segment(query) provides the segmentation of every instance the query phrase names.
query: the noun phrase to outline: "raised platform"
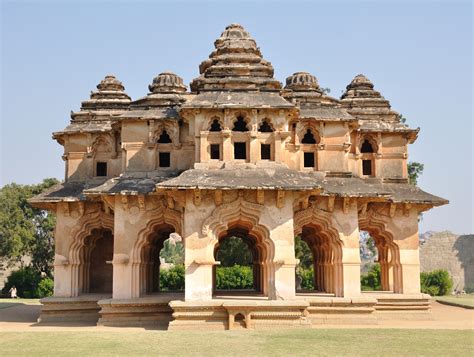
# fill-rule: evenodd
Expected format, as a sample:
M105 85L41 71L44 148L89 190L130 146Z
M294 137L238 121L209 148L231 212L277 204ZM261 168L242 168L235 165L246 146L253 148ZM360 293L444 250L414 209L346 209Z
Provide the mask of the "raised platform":
M112 297L110 295L94 294L89 294L76 297L49 297L41 299L42 307L38 323L46 324L47 323L80 323L97 324L99 317L100 306L98 304L99 300Z
M216 329L220 330L242 328L254 329L279 328L304 328L321 325L353 324L358 325L376 324L381 320L394 319L401 320L431 320L430 297L424 294L410 295L395 294L390 292L364 292L358 297L347 298L335 297L330 294L310 293L297 293L294 300L270 300L266 297L255 295L217 295L210 301L184 302L184 293L160 293L134 299L112 299L108 296L91 294L72 298L49 297L41 300L43 305L38 323L86 323L109 326L144 327L175 330L184 329Z

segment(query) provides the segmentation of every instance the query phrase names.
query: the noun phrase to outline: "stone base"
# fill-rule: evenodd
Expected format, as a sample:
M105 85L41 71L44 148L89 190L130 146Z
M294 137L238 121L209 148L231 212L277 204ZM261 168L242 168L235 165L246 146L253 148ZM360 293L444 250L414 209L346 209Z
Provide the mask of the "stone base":
M310 304L308 308L309 317L313 325L334 324L353 324L358 325L362 324L369 325L377 324L377 320L374 313L377 302L376 298L364 297L351 298L321 297L315 297L313 298L305 298Z
M306 310L309 304L301 300L294 301L282 300L274 301L264 300L212 300L214 301L192 302L174 301L170 302L170 306L173 310L173 321L170 322L169 330L196 329L200 328L221 330L228 329L237 329L241 328L254 329L266 329L302 327L311 327L311 323L307 316Z
M367 293L370 294L377 299L377 303L375 306L375 310L377 319L384 320L396 319L409 320L429 320L433 319L431 312L431 305L430 307L431 297L426 294L407 295L390 293Z
M101 309L99 315L98 325L106 326L127 327L151 327L159 329L167 329L168 325L172 318L172 310L169 305L169 301L180 298L185 298L183 294L162 294L154 296L150 296L134 299L110 299L100 300L98 303Z
M96 324L99 318L99 313L100 307L98 304L98 300L110 297L106 295L99 295L91 294L71 298L53 297L49 297L41 299L42 306L40 316L38 319L38 323L44 324L51 323L53 324L72 323Z

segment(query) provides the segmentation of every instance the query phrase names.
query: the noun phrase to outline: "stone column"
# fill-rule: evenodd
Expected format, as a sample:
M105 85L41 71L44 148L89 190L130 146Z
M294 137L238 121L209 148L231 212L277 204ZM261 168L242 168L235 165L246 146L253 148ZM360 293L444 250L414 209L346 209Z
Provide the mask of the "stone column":
M249 137L250 137L249 150L249 162L254 164L258 161L261 160L260 145L259 146L260 143L258 139L257 140L258 135L258 131L251 131Z
M227 162L233 160L233 149L232 140L231 136L232 134L231 130L227 129L225 129L221 131L223 140L223 146L222 144L223 151L222 155L223 159L223 161Z
M198 162L205 162L209 161L210 157L208 149L208 136L209 132L207 131L201 131L200 134L200 161Z

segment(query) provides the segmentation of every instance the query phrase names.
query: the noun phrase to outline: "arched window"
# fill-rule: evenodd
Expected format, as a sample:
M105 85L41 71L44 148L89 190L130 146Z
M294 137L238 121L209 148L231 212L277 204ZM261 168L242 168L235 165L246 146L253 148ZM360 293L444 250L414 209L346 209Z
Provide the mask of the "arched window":
M263 120L258 130L259 132L263 132L267 133L272 132L274 131L270 124L265 120Z
M361 153L374 153L374 150L372 145L369 141L368 139L365 139L361 147Z
M247 124L242 116L239 116L235 122L234 121L234 126L232 130L233 131L243 132L247 132L248 131Z
M169 135L166 130L165 131L164 129L159 138L158 143L163 144L172 143L172 141Z
M316 144L316 140L311 130L312 129L307 129L306 133L305 134L301 143L306 144Z
M214 119L211 124L209 131L212 132L217 132L222 131L222 129L220 124L218 120L219 119Z

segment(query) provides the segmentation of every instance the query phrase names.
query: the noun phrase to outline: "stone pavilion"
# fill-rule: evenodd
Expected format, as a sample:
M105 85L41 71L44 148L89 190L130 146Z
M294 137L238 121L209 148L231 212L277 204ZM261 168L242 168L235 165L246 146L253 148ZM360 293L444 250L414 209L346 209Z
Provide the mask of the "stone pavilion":
M275 78L272 64L264 59L255 41L241 25L231 24L214 43L215 49L199 66L200 75L191 82L189 90L178 75L165 71L152 80L147 96L132 101L117 77L107 75L78 111L71 114L71 122L64 130L54 133L53 138L64 147L65 181L29 201L34 206L56 213L54 276L54 296L42 300L41 322L87 321L103 325L124 326L151 325L174 329L199 328L229 329L242 326L247 328L306 327L316 324L337 322L376 323L377 319L395 315L429 316L429 296L420 293L418 227L419 213L448 202L409 184L407 171L408 145L416 141L419 130L408 127L366 76L358 74L349 84L340 99L330 97L321 89L315 76L305 72L296 72L288 77L284 86ZM221 242L231 236L243 238L253 252L254 291L231 295L215 290L216 254ZM172 232L182 237L185 249L185 293L159 292L160 251ZM360 292L359 231L367 231L375 240L381 272L382 292ZM315 291L297 292L295 282L295 238L298 234L310 247L313 256Z

